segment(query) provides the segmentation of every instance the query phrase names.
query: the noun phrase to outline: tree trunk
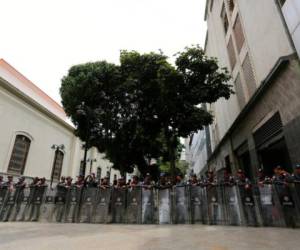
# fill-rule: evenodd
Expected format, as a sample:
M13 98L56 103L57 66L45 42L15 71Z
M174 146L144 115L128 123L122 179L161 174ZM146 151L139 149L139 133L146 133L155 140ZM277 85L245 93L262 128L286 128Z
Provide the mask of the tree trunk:
M176 151L175 153L176 148L175 147L176 145L174 137L168 129L165 129L165 136L167 144L169 157L170 165L170 169L171 175L173 182L175 182L175 178L176 162Z

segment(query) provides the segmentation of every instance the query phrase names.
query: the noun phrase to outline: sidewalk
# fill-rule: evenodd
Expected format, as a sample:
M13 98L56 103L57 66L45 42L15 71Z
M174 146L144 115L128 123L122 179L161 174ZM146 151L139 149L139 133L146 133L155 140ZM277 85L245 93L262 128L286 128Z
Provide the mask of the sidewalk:
M0 223L0 249L11 250L75 250L92 249L103 250L197 250L252 250L257 249L288 250L294 250L299 249L300 241L300 230L273 228L251 228L212 226L194 225L169 225L165 226L149 225L110 225L88 224L52 224L30 223Z

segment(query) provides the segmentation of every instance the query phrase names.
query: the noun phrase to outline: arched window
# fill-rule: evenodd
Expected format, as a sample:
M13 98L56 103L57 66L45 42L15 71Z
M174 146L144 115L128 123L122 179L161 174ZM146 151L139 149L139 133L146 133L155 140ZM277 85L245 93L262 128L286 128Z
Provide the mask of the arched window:
M10 160L8 168L8 173L22 175L24 172L25 167L28 154L31 142L29 138L24 135L17 135L15 141Z
M62 151L58 150L55 151L55 156L53 165L52 174L52 179L55 181L59 181L61 176L62 168L63 164L64 154Z

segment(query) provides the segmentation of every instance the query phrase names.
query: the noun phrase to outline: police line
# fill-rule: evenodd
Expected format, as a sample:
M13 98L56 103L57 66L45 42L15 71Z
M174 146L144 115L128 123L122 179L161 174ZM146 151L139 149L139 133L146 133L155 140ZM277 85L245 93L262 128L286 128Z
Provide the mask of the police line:
M142 187L128 188L114 188L78 187L74 185L67 189L50 189L45 186L14 189L0 188L0 221L31 221L77 223L117 223L140 224L194 224L260 226L300 227L300 183L264 184L248 187L244 185L218 185L196 186L185 185L168 188L146 188Z

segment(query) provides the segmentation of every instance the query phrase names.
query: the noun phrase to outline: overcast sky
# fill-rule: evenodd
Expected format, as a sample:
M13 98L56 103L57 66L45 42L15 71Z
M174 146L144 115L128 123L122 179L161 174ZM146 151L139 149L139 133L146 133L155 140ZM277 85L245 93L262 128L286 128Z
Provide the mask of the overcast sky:
M61 79L72 65L91 61L104 60L117 63L120 49L134 50L145 52L163 50L169 57L188 45L195 44L203 45L205 40L206 28L204 21L205 0L0 0L0 58L3 58L58 102L60 101L59 90Z

